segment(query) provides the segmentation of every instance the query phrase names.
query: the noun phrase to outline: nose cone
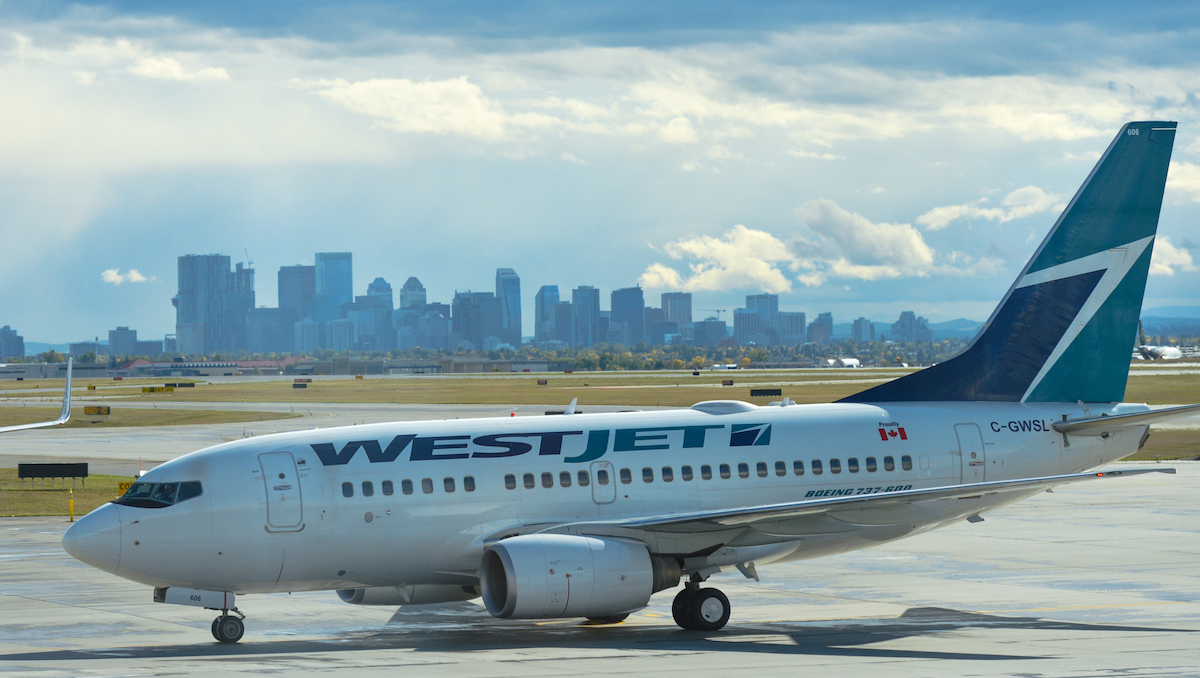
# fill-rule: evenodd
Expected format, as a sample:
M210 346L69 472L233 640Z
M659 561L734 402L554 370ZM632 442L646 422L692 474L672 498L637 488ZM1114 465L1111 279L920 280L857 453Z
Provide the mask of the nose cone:
M115 574L119 567L121 551L121 527L118 508L115 504L106 504L83 517L71 526L64 535L62 542L64 549L75 558L99 569Z

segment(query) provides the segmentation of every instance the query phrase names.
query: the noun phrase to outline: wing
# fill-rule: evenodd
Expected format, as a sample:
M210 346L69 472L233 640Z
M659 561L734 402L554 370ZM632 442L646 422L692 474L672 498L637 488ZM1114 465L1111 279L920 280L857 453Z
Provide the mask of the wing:
M69 357L67 368L66 382L63 399L62 409L60 415L56 420L3 427L0 427L0 433L45 427L61 425L65 423L69 420L71 411L71 400L72 378L73 359Z
M1200 404L1196 404L1120 415L1095 417L1089 419L1061 421L1051 424L1052 429L1062 434L1092 436L1105 436L1125 428L1144 426L1163 421L1191 416L1200 414Z
M774 504L613 520L538 526L531 531L625 537L645 541L656 554L705 559L707 563L730 565L756 560L763 562L788 555L804 542L806 549L825 543L835 545L871 527L874 540L882 541L964 519L979 521L978 512L996 508L1060 485L1156 472L1175 473L1173 468L1152 468L1083 473L817 499Z

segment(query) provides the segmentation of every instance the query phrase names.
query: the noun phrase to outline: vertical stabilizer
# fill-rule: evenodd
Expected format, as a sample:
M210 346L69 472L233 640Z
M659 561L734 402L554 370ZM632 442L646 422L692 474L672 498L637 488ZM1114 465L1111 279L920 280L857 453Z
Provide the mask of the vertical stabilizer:
M1130 122L1122 128L990 318L965 351L943 363L843 399L848 402L951 401L1116 402L1123 400L1132 346L1137 335L1140 312L1175 134L1176 122Z

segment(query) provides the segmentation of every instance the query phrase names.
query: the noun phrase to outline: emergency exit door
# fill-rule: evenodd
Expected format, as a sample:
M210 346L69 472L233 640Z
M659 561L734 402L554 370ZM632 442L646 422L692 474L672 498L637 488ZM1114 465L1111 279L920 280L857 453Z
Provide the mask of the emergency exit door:
M298 531L303 528L303 513L301 492L296 465L292 454L288 452L273 452L259 455L260 465L266 493L267 505L267 529L272 532L291 531Z

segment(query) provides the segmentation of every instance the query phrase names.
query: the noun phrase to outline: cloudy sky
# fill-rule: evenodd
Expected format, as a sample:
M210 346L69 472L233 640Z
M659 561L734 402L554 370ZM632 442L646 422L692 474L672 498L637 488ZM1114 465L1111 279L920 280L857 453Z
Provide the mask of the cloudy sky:
M173 331L177 255L217 252L256 262L259 305L275 305L278 266L312 262L314 251L353 251L356 294L378 275L398 288L410 274L422 279L432 300L449 301L455 290L493 290L495 268L512 266L522 277L527 335L538 286L592 284L607 292L640 282L653 306L662 291L691 290L696 309L735 308L748 293L779 292L781 309L888 320L909 308L934 320L985 319L1123 122L1142 118L1180 121L1146 305L1200 305L1200 11L1185 3L1003 3L968 11L951 2L896 10L888 3L797 3L609 2L600 8L574 2L206 2L167 11L151 2L66 3L0 1L0 319L32 341L75 342L126 324L150 339Z

